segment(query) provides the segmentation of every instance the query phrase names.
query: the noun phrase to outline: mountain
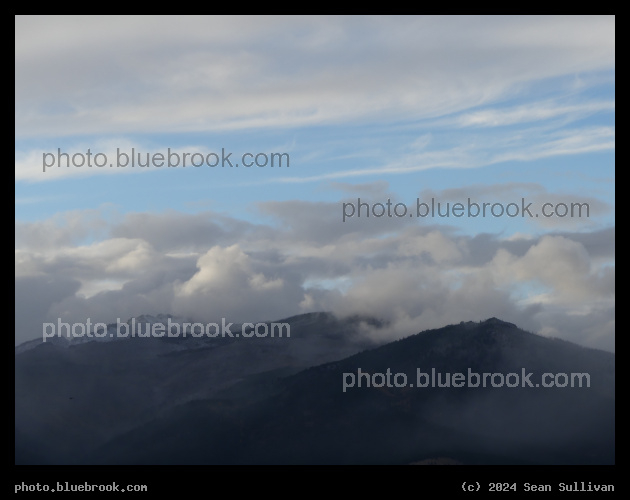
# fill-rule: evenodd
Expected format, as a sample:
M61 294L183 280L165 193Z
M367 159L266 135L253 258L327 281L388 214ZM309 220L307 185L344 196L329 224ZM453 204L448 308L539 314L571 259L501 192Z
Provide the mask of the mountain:
M216 347L174 352L155 339L131 339L123 343L84 344L65 349L46 344L16 355L16 461L56 463L194 464L333 463L584 464L614 464L615 394L614 354L532 334L495 318L479 323L468 322L427 331L380 346L357 343L359 319L341 322L326 314L290 317L294 324L305 323L303 344L289 347L298 337L271 339L259 344L249 339ZM417 387L419 369L430 382L431 373L518 374L520 382L514 387L493 387L487 376L488 387ZM541 387L541 375L546 372L556 374L559 383L566 381L562 374L588 373L590 387ZM397 388L392 382L401 383L405 374L408 384ZM378 375L391 373L390 384ZM357 385L359 373L363 374L361 388ZM514 375L503 380L514 385ZM124 344L125 349L107 351Z
M348 356L375 344L357 334L363 323L376 323L374 319L357 317L339 320L327 313L313 313L288 318L277 322L289 325L289 336L285 327L281 339L276 328L274 336L244 338L239 324L231 327L232 335L141 338L137 336L117 337L115 333L116 325L108 325L107 335L89 340L87 336L67 340L64 336L28 342L15 348L15 399L16 463L77 463L87 453L118 435L160 416L165 411L194 400L212 398L219 392L254 374L273 371L286 375L309 367ZM137 331L146 331L146 324L167 323L170 315L131 317L127 323L136 325ZM176 323L182 332L184 323Z

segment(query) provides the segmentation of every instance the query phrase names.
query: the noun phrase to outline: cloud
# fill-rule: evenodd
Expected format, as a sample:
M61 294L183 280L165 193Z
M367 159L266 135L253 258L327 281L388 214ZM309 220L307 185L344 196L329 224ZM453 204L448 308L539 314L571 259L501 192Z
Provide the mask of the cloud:
M277 319L277 315L288 316L298 310L298 303L304 295L298 281L288 272L270 262L262 261L244 252L235 244L228 247L212 247L197 260L197 272L189 279L182 283L176 283L174 307L178 314L193 316L206 321L224 317L231 321L242 322ZM273 310L273 317L268 316Z
M499 283L527 282L533 279L551 288L555 293L545 294L545 302L563 302L567 305L579 303L596 302L598 298L604 299L608 296L614 296L614 283L610 281L612 276L606 268L593 271L590 256L583 245L566 237L545 235L521 257L515 257L506 250L502 249L497 252L490 266L493 274Z
M442 116L510 96L529 84L557 77L614 68L615 16L517 17L387 17L300 17L110 16L16 16L16 136L21 137L173 131L198 131L269 127L290 127L388 119L415 119Z
M50 309L56 304L69 297L74 297L80 286L80 282L75 279L50 273L33 276L16 276L15 281L15 336L16 344L35 338L41 338L42 332L42 323L53 321L54 316L49 313Z
M332 182L341 179L371 176L377 177L410 174L437 168L450 169L476 168L515 161L526 162L554 157L613 151L615 147L615 132L613 127L601 126L584 126L568 127L558 130L557 125L515 130L504 129L481 135L470 135L460 136L448 128L439 129L437 124L433 135L442 141L429 149L427 141L424 147L418 148L417 139L407 145L407 148L396 150L383 159L373 160L366 166L358 168L347 168L315 175L287 175L267 182L290 184L298 184L327 181Z
M383 225L373 218L352 231L342 231L333 224L322 224L323 215L340 204L287 201L261 204L275 224L251 224L211 212L188 214L172 211L159 214L130 213L123 217L99 217L94 212L74 213L35 223L21 222L16 233L16 343L39 335L42 322L60 317L66 321L113 321L143 314L172 313L207 322L222 318L236 322L274 320L303 312L326 310L343 317L360 313L386 319L388 327L378 330L366 328L366 335L392 339L446 324L497 316L527 329L610 350L614 349L614 322L605 312L614 310L614 228L543 233L504 239L492 234L468 236L448 227L423 225L416 222ZM94 241L83 241L88 220L98 220L106 226Z
M462 114L456 118L455 124L464 127L472 126L481 127L499 127L530 122L547 120L560 117L573 119L572 120L600 112L614 111L615 105L614 101L590 102L568 105L560 105L554 102L547 101L503 109L488 109Z

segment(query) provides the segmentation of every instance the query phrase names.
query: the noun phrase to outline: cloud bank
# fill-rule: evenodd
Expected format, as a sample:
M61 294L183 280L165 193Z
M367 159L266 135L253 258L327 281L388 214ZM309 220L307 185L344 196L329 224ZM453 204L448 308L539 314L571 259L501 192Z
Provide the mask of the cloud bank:
M499 317L534 332L560 337L588 346L614 351L614 228L594 228L579 232L556 229L537 235L513 235L507 239L495 234L465 235L454 227L433 225L414 219L356 219L354 226L340 222L338 202L285 201L260 203L258 208L273 218L273 224L254 224L209 211L193 214L170 211L159 213L129 213L112 218L111 212L81 211L57 215L43 222L16 222L16 343L41 336L41 323L58 319L71 322L124 320L142 314L172 313L208 322L223 317L235 322L274 320L303 312L326 310L341 316L364 314L386 319L389 327L365 334L392 339L455 322ZM383 184L364 185L365 193L383 192Z

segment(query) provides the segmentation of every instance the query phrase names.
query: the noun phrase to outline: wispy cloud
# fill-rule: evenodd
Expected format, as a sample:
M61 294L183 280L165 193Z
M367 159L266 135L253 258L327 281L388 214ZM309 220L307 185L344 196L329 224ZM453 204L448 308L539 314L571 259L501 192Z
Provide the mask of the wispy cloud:
M480 127L496 127L547 120L560 117L573 120L601 112L613 112L616 104L612 101L590 102L562 106L554 102L547 101L509 108L493 109L487 109L469 113L465 113L455 118L452 122L456 125L463 127L473 126Z
M77 16L52 18L35 16L16 19L16 135L20 137L218 130L269 127L291 127L389 119L418 119L458 112L514 94L523 85L555 77L614 68L615 17L505 17L500 19L479 17L266 17L164 17Z

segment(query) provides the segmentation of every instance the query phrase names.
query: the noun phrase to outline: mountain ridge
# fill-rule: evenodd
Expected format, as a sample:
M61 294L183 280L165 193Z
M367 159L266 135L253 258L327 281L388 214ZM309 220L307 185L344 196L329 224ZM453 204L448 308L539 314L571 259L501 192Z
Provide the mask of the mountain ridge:
M157 390L165 391L162 397L188 390L191 396L161 407L148 405L141 419L136 411L136 424L118 429L87 447L45 458L39 449L40 461L55 463L414 463L440 456L464 463L614 463L614 354L524 331L513 324L492 317L480 322L464 322L421 332L382 345L354 344L351 350L342 339L352 338L347 325L360 325L360 319L346 323L316 314L292 317L293 325L302 321L310 325L312 336L334 350L337 359L324 359L332 350L311 367L288 362L287 354L300 355L293 344L300 336L282 339L251 339L176 353L171 361L163 356L132 358L143 364L131 379L135 385L124 390L139 390L138 377ZM591 372L591 386L588 390L519 388L360 387L341 391L345 374L370 373L405 373L409 381L415 381L417 368L453 373L467 369L500 373L519 372L523 367L539 376L544 371ZM61 352L50 345L46 351L67 353L76 364L78 352L93 352L87 366L101 366L107 350L117 353L115 343L97 345L82 344ZM24 444L19 455L28 463L34 462L33 433L18 427L16 403L16 434ZM151 379L151 372L164 377L164 366L178 367L182 375L164 386ZM136 340L124 345L142 350L151 345L165 349L165 344ZM204 380L214 368L214 379L193 392L189 380ZM72 400L73 404L90 395L90 383L85 384L85 394ZM96 376L91 383L106 387L106 382ZM343 357L336 349L342 346L348 349ZM120 353L113 358L125 366ZM244 363L238 370L230 365ZM216 364L226 365L216 372ZM299 435L299 445L293 441Z

